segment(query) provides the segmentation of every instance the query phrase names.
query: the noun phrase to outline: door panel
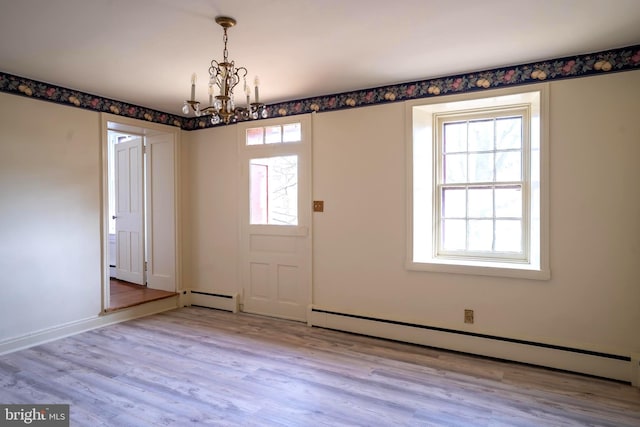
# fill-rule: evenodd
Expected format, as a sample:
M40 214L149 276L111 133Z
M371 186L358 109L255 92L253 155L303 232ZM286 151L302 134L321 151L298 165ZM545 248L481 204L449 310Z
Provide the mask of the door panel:
M255 300L261 300L268 302L270 293L269 288L269 263L250 262L250 283L249 285L251 298Z
M282 303L286 303L295 304L298 300L298 295L299 293L297 284L299 280L299 269L298 265L277 264L277 276L276 280L277 286L277 299Z
M252 235L249 229L249 238L254 242L260 242L249 247L245 255L248 260L249 269L244 290L244 311L260 314L299 320L305 320L308 302L309 279L307 275L309 271L307 260L305 256L308 251L306 244L309 238L300 233L296 236L277 235L277 225L271 234L264 234Z
M118 279L138 284L144 284L144 239L143 164L144 160L142 138L137 138L132 140L115 144L115 170L116 204L115 208L116 224L116 274Z

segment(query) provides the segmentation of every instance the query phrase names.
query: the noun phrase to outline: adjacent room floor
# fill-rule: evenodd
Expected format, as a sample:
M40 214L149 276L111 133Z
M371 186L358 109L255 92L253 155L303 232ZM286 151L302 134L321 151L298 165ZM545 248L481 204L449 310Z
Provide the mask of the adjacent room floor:
M640 390L618 382L333 331L309 327L301 323L193 307L187 307L94 330L0 357L0 403L69 403L72 426L180 426L202 424L225 426L418 426L640 426Z
M116 279L110 278L110 303L107 311L113 311L142 304L147 302L170 297L176 295L176 293L153 289L140 285L134 284Z

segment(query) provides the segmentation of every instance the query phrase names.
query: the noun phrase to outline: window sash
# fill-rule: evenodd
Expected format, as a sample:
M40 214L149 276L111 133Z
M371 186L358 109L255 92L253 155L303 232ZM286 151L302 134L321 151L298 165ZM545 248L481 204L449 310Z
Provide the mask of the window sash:
M487 258L493 258L517 260L526 260L526 254L523 236L525 232L522 228L526 226L524 218L525 209L524 182L511 182L496 184L449 185L440 185L438 189L438 198L441 202L439 208L440 218L439 218L437 255L454 257L459 256L472 257L476 259ZM491 222L491 249L473 250L470 224L475 222ZM461 221L465 223L464 249L452 249L446 248L445 239L447 232L445 225L446 221ZM469 212L469 191L491 191L490 214L478 214L474 215ZM498 204L499 197L496 197L496 191L507 191L514 190L518 193L518 213L509 215L500 213L501 208ZM518 249L504 249L505 245L504 241L499 234L500 228L511 222L512 223L519 222L520 244ZM460 215L460 208L457 213L447 212L446 196L444 195L449 191L464 193L464 212ZM512 233L518 230L511 230Z
M512 262L529 262L529 233L530 227L529 214L530 178L529 161L530 143L529 139L530 121L530 109L527 104L503 107L451 112L444 114L434 114L434 127L436 142L434 146L435 169L434 170L433 237L434 256L438 258L480 260ZM500 145L495 134L498 121L516 117L521 119L520 142L515 149L513 145ZM516 189L520 193L519 215L509 216L497 214L496 199L496 190ZM474 190L479 194L479 190L491 190L490 214L470 215L469 193ZM509 180L502 179L496 157L505 153L519 153L519 177L511 175ZM488 121L492 123L491 143L483 142L471 144L469 140L469 123L486 125ZM444 210L449 210L445 201L445 194L456 190L464 190L464 214L448 215ZM505 250L504 240L500 240L498 229L513 226L516 221L520 222L518 227L509 231L520 234L520 243L517 249ZM483 155L490 160L490 174L485 173L481 180L470 172L469 157ZM459 141L446 147L445 132L445 125L457 125L465 123L466 134L463 142ZM455 178L445 168L449 165L447 156L465 157L462 169L457 171L464 179ZM480 248L477 244L478 240L472 240L472 230L484 236L485 247ZM465 230L459 235L454 235L454 246L450 237L456 228ZM478 207L477 201L471 207ZM490 239L490 247L485 246Z

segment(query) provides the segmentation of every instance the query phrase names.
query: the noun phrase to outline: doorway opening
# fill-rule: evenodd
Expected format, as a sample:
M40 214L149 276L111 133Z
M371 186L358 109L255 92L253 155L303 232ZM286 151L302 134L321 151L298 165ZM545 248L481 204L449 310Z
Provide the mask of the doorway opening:
M106 311L113 311L172 296L176 294L173 292L148 288L146 277L147 256L146 191L146 173L145 136L108 130L108 182L109 204L108 226L109 230L109 305Z
M177 262L176 159L176 147L177 135L175 131L138 126L137 121L103 121L105 140L103 144L105 179L105 242L104 263L105 267L103 303L103 312L109 312L177 295Z

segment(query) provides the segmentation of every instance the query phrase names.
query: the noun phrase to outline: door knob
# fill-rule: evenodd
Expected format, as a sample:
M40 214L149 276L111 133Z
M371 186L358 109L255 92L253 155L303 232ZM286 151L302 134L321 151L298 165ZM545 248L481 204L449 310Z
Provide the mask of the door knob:
M113 215L112 218L113 219L115 220L117 217L116 215Z

